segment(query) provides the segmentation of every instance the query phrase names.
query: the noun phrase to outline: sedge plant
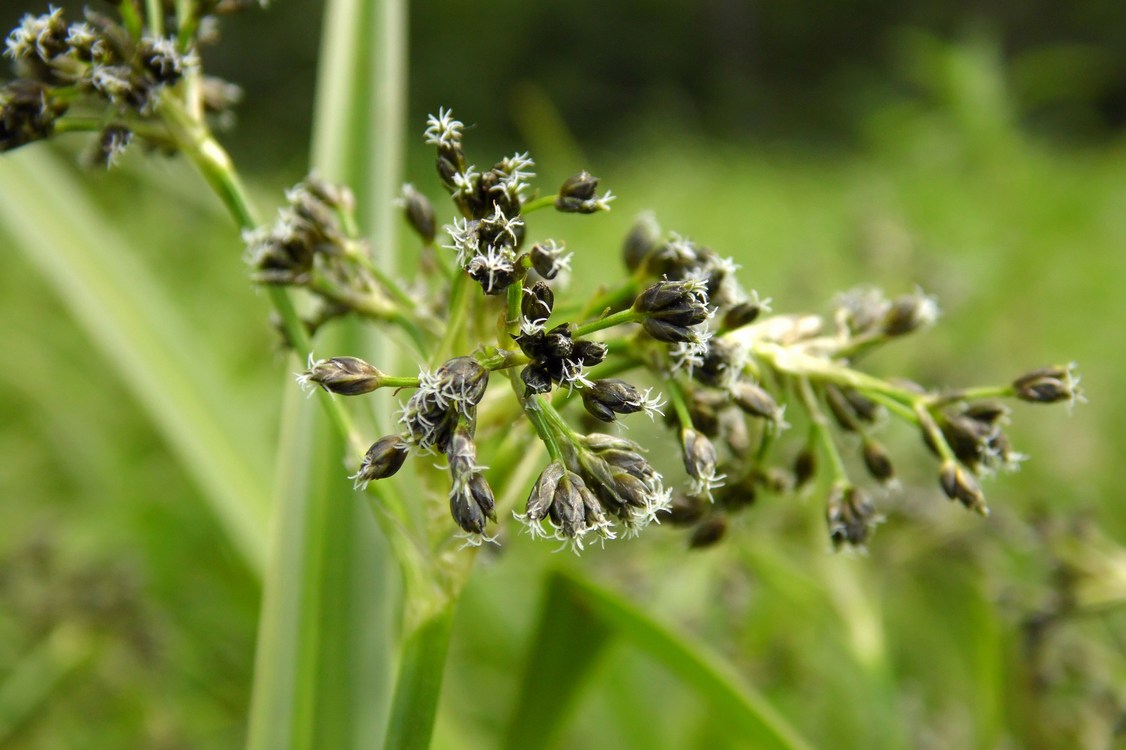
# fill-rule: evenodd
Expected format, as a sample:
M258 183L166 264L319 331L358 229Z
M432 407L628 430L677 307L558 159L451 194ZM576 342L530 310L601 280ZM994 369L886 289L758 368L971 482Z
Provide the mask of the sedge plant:
M0 88L0 151L72 133L88 134L88 162L111 167L125 149L143 147L188 158L229 211L240 233L251 279L270 296L277 336L299 371L291 390L305 389L328 420L354 494L328 493L316 502L367 504L402 579L401 632L393 649L397 672L385 738L387 748L429 745L456 603L481 549L519 532L544 541L544 551L584 553L640 535L683 530L689 548L711 547L728 537L729 521L764 492L793 492L822 477L826 539L834 549L864 549L882 517L872 489L896 486L895 454L929 452L936 494L980 515L989 513L980 478L1017 467L1023 458L1005 437L1009 401L1067 405L1083 398L1073 364L1046 366L993 386L938 389L869 372L865 356L934 324L938 303L918 288L890 298L871 288L840 294L828 316L773 311L771 301L745 285L733 260L701 243L660 228L652 216L641 216L618 250L622 273L589 297L576 296L567 283L572 267L600 263L608 249L568 248L564 238L541 235L536 213L555 210L589 222L611 209L614 196L584 169L557 186L537 185L533 158L527 152L478 160L455 113L439 107L418 132L435 153L436 179L451 200L437 208L409 183L397 189L402 101L404 8L398 3L336 2L330 8L319 111L320 136L309 177L284 192L284 206L270 222L259 214L210 125L238 100L234 86L203 74L200 50L213 40L218 17L246 5L236 0L123 1L114 15L91 11L73 20L57 9L26 17L5 42L17 76ZM278 677L261 653L249 742L255 747L318 746L315 719L294 730L302 699L274 700L262 696L303 690ZM729 699L767 746L800 747L803 741L780 719L657 628L645 637L696 680ZM351 116L368 108L356 65L376 71L380 142L356 135ZM610 622L633 617L604 592L570 581L570 594ZM267 589L262 643L301 649L300 640L277 636L287 617ZM919 447L884 445L877 428L888 420L903 423L919 437ZM680 459L667 467L652 460L647 449L661 440L672 444ZM378 44L356 45L369 25L381 30ZM394 226L404 219L414 238L399 243ZM410 257L394 258L397 246L412 246ZM629 437L616 428L624 421L635 425Z

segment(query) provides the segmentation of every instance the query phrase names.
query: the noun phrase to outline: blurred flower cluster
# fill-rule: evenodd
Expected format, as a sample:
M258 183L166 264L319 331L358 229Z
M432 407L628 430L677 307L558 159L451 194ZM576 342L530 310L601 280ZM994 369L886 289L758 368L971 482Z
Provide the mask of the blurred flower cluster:
M51 8L45 15L26 15L6 39L4 55L14 62L19 77L0 86L0 153L64 132L96 132L90 162L113 165L136 135L155 149L174 150L176 139L168 130L168 111L162 111L165 90L182 84L188 71L199 69L198 46L217 40L216 15L240 9L241 2L211 1L191 5L190 12L183 16L170 12L154 21L156 28L175 28L175 33L163 37L143 28L142 20L131 3L122 3L120 20L87 8L81 21L67 21L61 9ZM242 97L239 88L218 78L200 77L192 101L202 114L223 115Z

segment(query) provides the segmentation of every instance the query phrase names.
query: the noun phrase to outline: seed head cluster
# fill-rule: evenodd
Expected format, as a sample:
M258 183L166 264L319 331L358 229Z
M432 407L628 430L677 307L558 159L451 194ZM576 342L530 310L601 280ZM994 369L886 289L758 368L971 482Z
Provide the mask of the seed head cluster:
M1074 402L1082 396L1073 366L1041 368L997 387L936 391L862 371L856 363L868 351L929 328L939 317L936 301L919 289L891 299L870 288L838 296L829 315L772 314L769 301L740 283L735 262L681 235L663 233L651 215L638 218L620 250L628 275L585 300L570 293L566 282L573 255L555 240L536 236L533 211L549 206L562 213L589 214L609 209L610 193L598 195L598 179L582 170L544 199L531 187L533 161L520 152L483 171L469 162L464 145L465 126L444 108L427 122L424 140L435 148L438 177L457 215L445 228L447 256L436 250L436 211L423 193L408 185L400 202L407 223L434 257L413 287L440 326L429 329L419 317L423 349L434 352L415 378L390 378L373 366L346 356L314 362L301 379L340 395L357 395L391 385L413 389L400 410L398 433L379 438L368 451L355 478L358 486L394 475L409 452L445 455L450 476L449 513L469 545L497 538L500 501L491 488L508 484L529 452L527 440L542 444L547 456L522 504L510 510L533 538L549 537L574 550L637 534L656 521L689 528L688 546L702 549L727 538L732 517L753 506L759 496L823 488L827 536L833 548L864 548L881 518L878 497L898 487L892 452L877 436L884 422L897 418L911 424L934 456L939 487L948 497L979 513L987 509L979 478L1018 466L1023 457L1011 448L1003 429L1009 417L1007 397L1032 403ZM350 257L342 228L302 203L331 190L305 187L271 230L248 236L259 282L298 281L316 274L319 258ZM644 446L666 428L682 460L667 470L681 477L669 483L649 461ZM650 416L654 429L630 441L612 430L637 412ZM338 275L336 286L363 292L357 281ZM593 261L598 256L583 248L575 256ZM489 467L477 460L487 445ZM347 308L346 293L334 301Z

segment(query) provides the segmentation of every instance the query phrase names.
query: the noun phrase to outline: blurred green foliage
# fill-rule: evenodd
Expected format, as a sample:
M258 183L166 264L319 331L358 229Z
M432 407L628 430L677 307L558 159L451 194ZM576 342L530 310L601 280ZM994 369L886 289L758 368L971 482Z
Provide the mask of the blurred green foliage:
M1018 406L1012 438L1033 460L987 487L995 514L985 522L949 504L907 451L896 454L905 490L881 500L888 517L867 558L827 554L818 491L806 499L764 496L717 548L689 555L671 529L572 560L513 537L481 563L459 610L435 746L494 748L505 735L522 673L555 644L533 642L545 570L574 567L619 589L678 631L691 633L744 675L817 747L1107 747L1122 740L1126 692L1126 517L1118 510L1117 458L1126 452L1126 359L1121 344L1126 315L1126 151L1112 131L1125 68L1098 45L1122 43L1121 5L1095 2L1060 11L1051 29L1017 22L1017 9L991 5L983 20L1015 35L969 35L956 45L940 41L944 30L965 28L965 14L948 4L920 3L892 12L874 2L788 11L713 2L697 7L718 20L689 35L678 4L497 5L495 18L449 2L415 10L414 119L441 103L480 126L471 148L531 149L547 186L585 165L621 196L611 214L577 222L536 215L536 232L565 234L580 270L573 284L594 288L596 261L614 255L635 213L651 208L664 225L737 258L749 285L774 298L776 311L823 311L834 292L865 283L901 292L918 283L942 301L945 317L934 331L880 354L874 368L937 383L998 382L1048 362L1080 361L1090 404L1068 413ZM7 747L239 747L245 731L260 586L201 501L201 492L33 265L9 247L0 279L0 415L0 745ZM270 453L282 389L294 387L275 355L264 302L246 282L236 232L183 164L132 153L116 173L84 175L95 198L206 345L258 455ZM744 747L697 694L641 652L613 640L567 720L558 747ZM236 136L237 151L262 165L254 179L265 207L301 174L305 126L315 40L298 7L237 19L218 59L241 59L240 38L279 33L285 54L239 70L253 106ZM708 30L735 33L729 15L748 14L763 46L725 72L704 65ZM707 136L779 132L798 122L844 134L835 144L789 137L748 145ZM1040 119L1102 135L1098 142L1047 142L1029 132ZM409 156L415 184L437 198L426 149L416 142ZM898 72L881 86L871 67L895 59ZM484 43L489 22L503 25L502 43ZM889 31L927 20L932 31ZM281 130L259 129L282 109ZM639 99L614 99L625 87Z

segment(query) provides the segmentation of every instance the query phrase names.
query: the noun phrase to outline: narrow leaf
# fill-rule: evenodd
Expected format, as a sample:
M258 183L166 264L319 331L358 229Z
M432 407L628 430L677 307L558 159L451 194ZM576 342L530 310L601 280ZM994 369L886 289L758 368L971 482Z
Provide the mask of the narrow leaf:
M616 634L644 651L697 690L700 697L711 703L717 715L747 746L761 749L804 750L811 747L768 702L761 694L744 684L739 675L713 655L669 629L620 596L567 572L556 572L559 583L577 602Z
M47 149L39 148L0 158L0 221L16 246L41 273L134 395L197 485L220 524L251 569L260 574L264 565L267 507L265 460L255 459L256 442L242 435L238 404L222 399L227 390L215 380L215 368L208 366L208 349L168 302L168 297L138 261L143 252L111 228L93 207L76 180Z
M330 429L315 403L299 399L290 389L283 420L273 554L263 599L248 747L266 750L376 747L384 731L391 690L392 614L397 596L392 562L370 512L344 480L344 443ZM378 184L390 208L389 186L397 181L399 141L387 129L375 103L380 96L402 97L401 70L396 70L383 93L373 92L373 81L381 80L380 56L402 48L405 32L380 20L388 7L403 8L396 0L332 0L326 5L313 133L312 166L323 178L352 187L365 224L369 227ZM387 350L365 346L355 326L336 327L335 336L317 341L318 351L360 353L392 370ZM390 270L393 247L389 242L379 263Z
M293 387L286 396L277 488L272 551L264 588L248 746L265 750L292 748L358 748L375 746L382 731L389 680L385 645L391 626L387 602L396 596L373 517L348 482L342 461L343 443L322 410Z
M569 583L559 575L552 574L547 578L539 620L527 649L520 689L510 717L504 747L510 750L534 750L553 746L576 703L578 696L601 657L612 633L611 627L594 615L588 605L575 596Z

